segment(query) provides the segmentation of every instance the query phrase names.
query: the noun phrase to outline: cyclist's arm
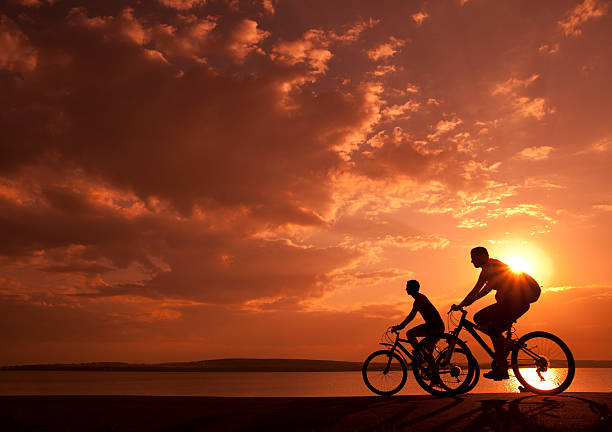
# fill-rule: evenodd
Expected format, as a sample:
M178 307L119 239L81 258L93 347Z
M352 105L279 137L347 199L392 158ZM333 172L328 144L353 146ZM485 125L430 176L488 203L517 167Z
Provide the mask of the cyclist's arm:
M415 318L417 311L418 313L418 309L416 303L416 301L411 311L403 321L399 324L393 327L396 328L394 329L401 330L402 329Z
M470 303L470 304L485 296L492 290L492 286L489 286L488 282L475 296L473 300Z
M487 278L484 271L482 271L477 282L472 290L468 294L464 299L458 306L463 307L468 306L491 291L492 287L487 286Z

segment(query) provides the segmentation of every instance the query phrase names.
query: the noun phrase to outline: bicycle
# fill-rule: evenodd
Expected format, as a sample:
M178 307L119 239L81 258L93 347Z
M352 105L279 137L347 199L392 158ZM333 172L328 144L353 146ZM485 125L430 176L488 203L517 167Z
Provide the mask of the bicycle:
M511 326L505 332L506 345L510 355L510 364L516 378L524 389L533 393L550 395L559 393L567 389L573 380L575 373L575 362L569 347L558 337L550 333L542 331L536 331L530 332L517 339ZM422 356L418 355L421 350L429 350L428 344L437 343L436 349L439 354L435 364L442 365L450 359L457 346L463 351L467 348L467 353L474 361L468 363L468 368L476 367L473 373L468 372L466 376L472 376L471 381L466 380L455 387L456 394L465 393L474 388L479 378L479 370L477 361L465 343L459 337L460 332L465 328L491 358L495 358L495 353L477 332L482 330L466 318L467 310L460 308L461 317L455 329L436 338L429 337L422 340L415 351L417 360L413 367L418 369ZM443 392L435 391L431 394L445 395ZM424 377L415 375L417 381ZM438 373L434 368L432 375Z
M362 377L367 387L376 394L383 396L390 396L400 391L406 383L408 366L410 366L417 382L428 392L433 394L448 395L456 394L462 390L456 390L465 382L472 382L474 373L479 368L476 360L470 357L469 350L463 341L458 340L454 349L448 360L443 364L436 360L440 358L440 353L436 351L435 343L431 343L431 348L421 342L418 347L424 347L422 352L417 355L422 359L416 362L414 353L405 348L402 342L410 342L406 339L400 338L400 333L389 328L383 336L385 340L379 344L390 348L376 351L369 355L364 362L362 369ZM452 380L443 380L447 376L453 376ZM391 334L396 334L393 342ZM472 363L471 367L467 367L468 363Z

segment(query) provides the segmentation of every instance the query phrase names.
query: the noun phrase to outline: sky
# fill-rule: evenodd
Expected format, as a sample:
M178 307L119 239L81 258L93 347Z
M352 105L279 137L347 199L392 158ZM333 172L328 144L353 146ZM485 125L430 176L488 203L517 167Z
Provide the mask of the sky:
M413 304L404 289L406 279L417 279L446 322L449 305L461 301L479 277L468 256L472 247L486 246L493 258L519 263L544 286L542 296L518 322L516 331L549 330L566 341L578 359L612 359L612 272L610 246L612 239L612 4L603 0L441 0L437 1L293 0L6 0L0 12L0 364L107 361L156 362L238 357L361 360L374 350L387 327L401 322ZM469 307L470 314L494 302L492 294Z

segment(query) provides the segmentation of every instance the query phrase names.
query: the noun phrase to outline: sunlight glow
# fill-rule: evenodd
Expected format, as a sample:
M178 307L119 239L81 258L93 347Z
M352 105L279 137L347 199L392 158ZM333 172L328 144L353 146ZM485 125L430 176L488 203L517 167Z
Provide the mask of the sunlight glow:
M523 272L530 273L532 270L532 265L530 261L525 258L521 256L513 256L508 259L507 264L510 265L512 272L519 273Z
M551 259L545 251L532 242L519 239L513 239L495 243L495 250L489 250L492 256L499 259L510 266L514 272L524 272L534 277L541 285L546 286L553 275L553 268Z
M542 378L544 378L543 382L537 373L536 368L532 367L533 368L520 368L521 375L529 385L541 390L550 390L558 387L565 379L567 375L567 369L557 368L550 368L546 371L541 373Z

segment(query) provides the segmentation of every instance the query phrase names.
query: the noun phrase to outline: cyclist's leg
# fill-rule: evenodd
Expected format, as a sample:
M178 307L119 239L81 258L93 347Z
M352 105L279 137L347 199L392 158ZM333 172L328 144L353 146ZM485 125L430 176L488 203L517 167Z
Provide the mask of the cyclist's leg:
M421 324L409 329L406 333L406 337L409 342L413 348L413 350L417 348L418 342L417 337L425 337L429 335L429 328L427 324Z
M506 326L506 317L505 308L498 303L486 307L478 312L474 316L474 320L479 329L483 331L490 336L495 354L493 364L493 371L482 375L488 378L503 379L507 377L507 367L505 353L505 342L502 333Z
M507 303L498 303L494 317L490 324L487 332L491 338L495 353L493 375L500 379L504 379L508 377L507 350L506 343L503 332L510 328L513 323L529 309L529 305L521 303L509 302Z
M413 347L416 352L418 342L417 337L425 337L430 339L428 343L423 348L421 351L422 359L420 360L426 363L433 364L435 360L432 354L440 336L442 336L444 332L444 326L442 322L441 325L433 325L428 323L424 323L409 330L406 335L409 342ZM437 338L431 338L431 336L435 336Z
M500 303L500 315L492 326L495 331L501 331L501 333L510 330L514 322L528 311L530 306L529 303L518 301L519 302ZM498 347L496 347L496 354L499 350L500 354L499 357L502 357L503 352L503 363L506 364L509 352L509 348L503 335L501 338L497 339L496 343Z
M487 332L488 328L491 323L495 318L498 313L498 305L499 304L495 303L484 308L474 314L474 321L480 330Z

